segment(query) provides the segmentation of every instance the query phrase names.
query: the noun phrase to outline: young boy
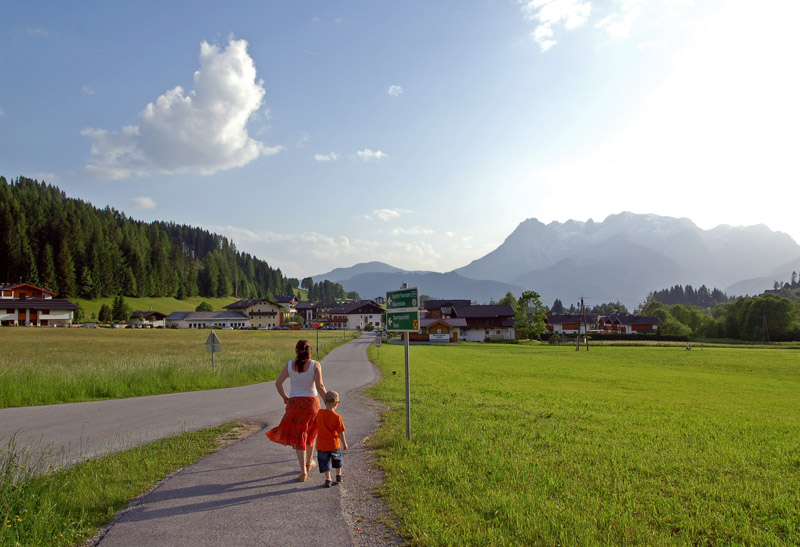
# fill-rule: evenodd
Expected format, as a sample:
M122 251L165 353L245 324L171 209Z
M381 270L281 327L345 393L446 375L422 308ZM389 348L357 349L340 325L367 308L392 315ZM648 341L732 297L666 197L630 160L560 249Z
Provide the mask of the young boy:
M326 408L320 410L317 414L317 454L320 473L324 473L325 479L324 487L328 488L342 481L342 449L347 450L348 446L345 437L345 428L341 416L335 412L339 402L339 394L335 391L329 391L323 396ZM331 480L331 465L336 472L335 482Z

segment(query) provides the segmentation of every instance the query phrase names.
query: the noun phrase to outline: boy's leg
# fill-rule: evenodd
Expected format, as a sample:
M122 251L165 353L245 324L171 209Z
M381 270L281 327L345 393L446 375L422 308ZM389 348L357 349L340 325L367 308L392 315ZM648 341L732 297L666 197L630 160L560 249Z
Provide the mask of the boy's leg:
M331 460L336 476L336 482L342 482L343 478L342 476L343 466L343 459L342 452L341 448L331 453Z
M330 483L331 479L331 453L328 451L322 451L318 450L317 454L319 466L319 470L324 476L326 480L326 484Z

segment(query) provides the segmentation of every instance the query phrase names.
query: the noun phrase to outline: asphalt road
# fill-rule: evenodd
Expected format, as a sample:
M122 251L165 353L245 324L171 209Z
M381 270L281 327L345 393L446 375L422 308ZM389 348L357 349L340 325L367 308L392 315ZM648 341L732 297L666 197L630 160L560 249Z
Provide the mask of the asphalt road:
M264 425L277 413L282 413L284 406L274 387L274 382L234 388L93 402L4 409L0 409L0 446L6 446L12 436L18 448L30 446L32 454L50 454L49 460L58 464L68 464L179 433L213 426L230 421L245 421ZM376 379L377 370L366 358L365 348L374 338L369 334L329 353L324 359L323 377L326 387L343 393L371 383Z

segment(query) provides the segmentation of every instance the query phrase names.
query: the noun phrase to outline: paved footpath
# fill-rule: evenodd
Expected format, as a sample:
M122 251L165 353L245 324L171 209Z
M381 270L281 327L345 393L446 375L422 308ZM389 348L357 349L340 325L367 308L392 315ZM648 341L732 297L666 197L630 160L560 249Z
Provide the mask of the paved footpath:
M322 475L314 468L305 483L296 482L299 471L294 449L267 441L264 432L279 422L284 408L272 382L241 388L93 403L33 408L28 414L11 412L25 409L0 410L0 439L8 435L7 414L17 419L17 444L38 436L56 446L72 438L67 444L72 448L77 431L84 437L84 453L102 453L121 441L138 437L149 440L190 428L195 429L234 420L254 421L264 425L261 431L216 452L173 475L122 513L100 540L101 546L186 545L196 546L241 545L369 545L371 541L355 532L358 518L347 501L357 484L348 485L348 476L369 472L362 440L376 428L376 413L354 391L377 380L377 369L366 359L366 349L373 336L363 336L330 352L322 361L325 386L340 392L342 399L339 410L345 421L350 449L345 454L345 483L331 488L322 488ZM68 425L71 429L62 440L59 429ZM348 461L354 466L348 475ZM107 422L117 423L117 430Z

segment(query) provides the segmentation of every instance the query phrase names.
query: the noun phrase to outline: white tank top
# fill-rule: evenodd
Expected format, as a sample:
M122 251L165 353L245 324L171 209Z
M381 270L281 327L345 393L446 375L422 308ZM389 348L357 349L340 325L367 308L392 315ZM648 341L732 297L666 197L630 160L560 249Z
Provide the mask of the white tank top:
M309 365L306 371L302 373L295 371L293 365L293 361L289 361L288 366L289 375L291 383L291 388L289 397L318 397L314 379L314 373L316 361L312 360Z

